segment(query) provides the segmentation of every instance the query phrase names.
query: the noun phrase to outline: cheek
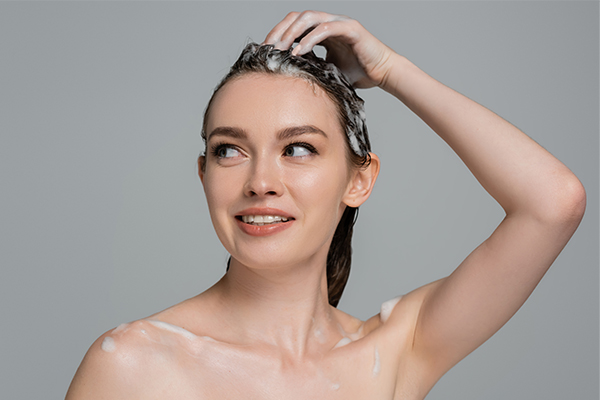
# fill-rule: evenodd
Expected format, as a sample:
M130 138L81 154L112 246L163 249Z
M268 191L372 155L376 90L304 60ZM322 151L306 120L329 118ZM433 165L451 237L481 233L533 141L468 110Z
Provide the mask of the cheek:
M204 190L211 217L215 218L220 210L222 208L228 205L235 192L235 188L240 185L236 176L234 175L223 176L216 171L209 171L211 172L205 173L203 185Z
M318 209L323 209L324 212L332 212L338 208L346 189L348 176L346 169L337 167L336 165L331 165L326 168L317 168L306 171L293 171L289 172L287 181L289 190L293 197L300 199L303 204L307 206L315 204L319 205Z

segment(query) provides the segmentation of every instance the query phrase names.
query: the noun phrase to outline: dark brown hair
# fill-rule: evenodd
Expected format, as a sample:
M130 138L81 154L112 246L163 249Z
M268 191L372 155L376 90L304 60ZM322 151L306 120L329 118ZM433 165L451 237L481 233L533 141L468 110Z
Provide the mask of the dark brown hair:
M301 78L316 84L324 90L336 106L340 124L346 134L347 142L347 156L349 164L356 168L364 168L370 164L370 145L365 121L364 102L356 93L352 86L338 68L318 57L312 52L302 56L291 55L291 50L275 50L272 45L259 45L251 42L245 48L228 73L216 87L205 111L202 133L202 139L206 145L206 129L209 112L216 93L228 82L243 75L250 73L276 74ZM351 244L353 230L358 214L358 208L346 207L334 234L327 256L327 278L329 303L334 307L338 305L350 273L352 250Z

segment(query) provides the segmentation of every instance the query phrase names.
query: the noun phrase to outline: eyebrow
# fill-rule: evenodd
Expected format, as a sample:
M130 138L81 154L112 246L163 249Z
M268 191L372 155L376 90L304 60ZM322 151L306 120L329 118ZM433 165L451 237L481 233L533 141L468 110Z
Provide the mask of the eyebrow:
M300 126L287 127L278 132L277 136L278 140L284 140L306 134L318 134L327 138L327 134L322 130L312 125L304 125ZM237 139L247 139L248 135L244 129L233 127L228 127L218 127L211 131L207 138L207 140L215 136L222 136Z
M232 127L217 127L208 135L207 140L215 136L223 136L238 139L246 139L248 135L243 129Z
M310 125L304 125L300 126L289 127L284 129L279 132L277 136L279 140L283 140L302 135L307 134L318 134L324 136L326 139L327 137L326 133L320 129L314 126Z

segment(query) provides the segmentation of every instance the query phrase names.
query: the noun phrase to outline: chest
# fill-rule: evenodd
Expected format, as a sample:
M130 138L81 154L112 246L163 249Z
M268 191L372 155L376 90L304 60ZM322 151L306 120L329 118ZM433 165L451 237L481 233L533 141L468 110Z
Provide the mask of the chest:
M394 398L397 372L392 356L376 346L353 343L344 348L336 349L321 358L300 362L293 362L284 358L250 350L230 349L217 346L173 367L178 371L172 375L175 381L169 385L176 393L170 392L181 399L254 399L259 400L278 399L373 399L390 400Z

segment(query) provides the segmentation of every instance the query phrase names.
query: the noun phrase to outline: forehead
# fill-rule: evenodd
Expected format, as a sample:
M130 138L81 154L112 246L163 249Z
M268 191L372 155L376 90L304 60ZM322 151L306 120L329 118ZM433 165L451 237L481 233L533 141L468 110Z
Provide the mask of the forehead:
M317 85L305 79L280 75L271 75L260 73L253 73L244 75L229 82L220 89L213 100L207 122L207 132L211 132L215 127L224 126L235 126L246 129L258 128L256 129L269 128L279 129L291 126L314 125L326 132L337 131L342 132L338 117L336 106L323 89Z

